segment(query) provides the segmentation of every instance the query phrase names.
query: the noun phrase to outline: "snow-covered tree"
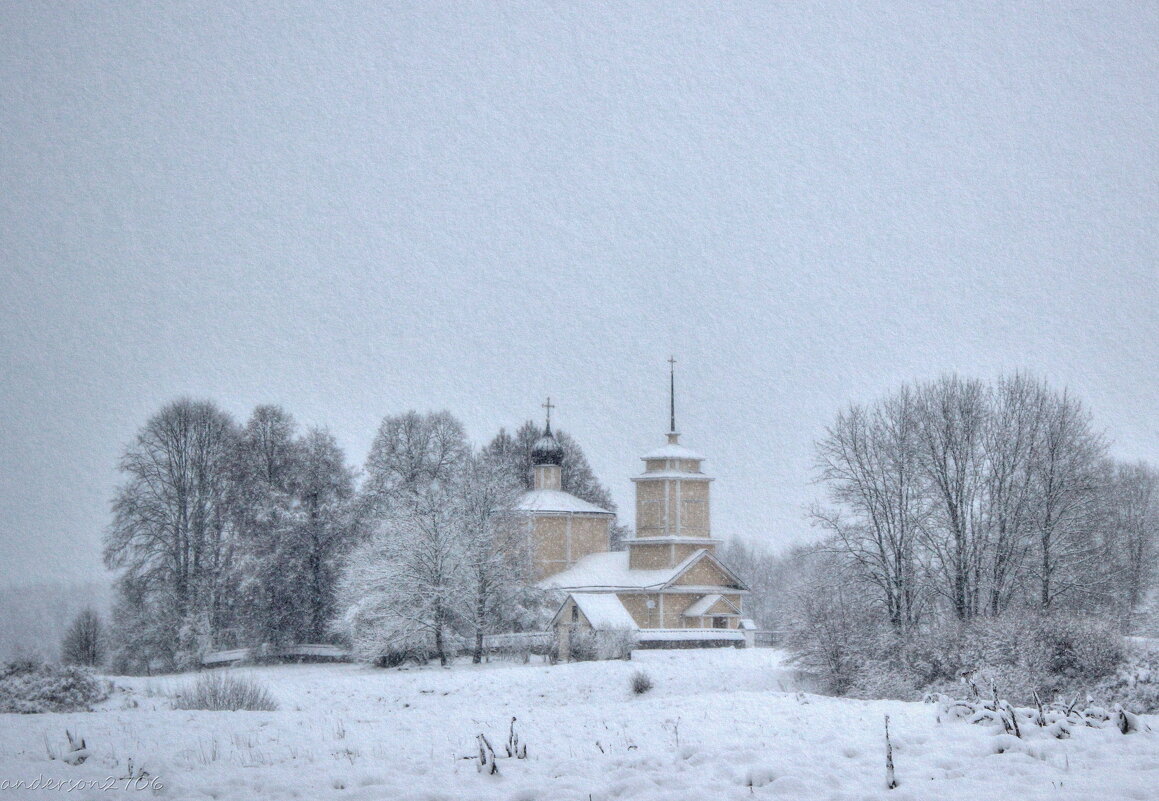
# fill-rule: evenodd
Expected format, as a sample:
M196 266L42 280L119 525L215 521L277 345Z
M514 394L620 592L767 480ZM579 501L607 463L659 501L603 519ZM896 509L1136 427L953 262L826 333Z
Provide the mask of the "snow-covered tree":
M363 525L368 525L373 533L352 551L342 580L341 603L344 609L341 624L360 657L379 662L435 656L445 665L452 653L449 641L457 614L464 606L464 553L461 504L457 491L471 451L462 426L449 412L421 414L413 411L383 420L368 457L359 507Z
M346 609L343 620L357 656L386 665L409 658L424 660L435 655L444 666L452 655L452 626L465 601L465 558L457 500L450 482L434 481L410 488L404 500L395 503L369 539L357 547L351 555L342 583L341 595Z
M1088 609L1108 554L1109 540L1101 534L1098 465L1106 446L1091 430L1089 416L1074 399L1022 374L990 384L952 376L898 390L881 401L843 411L817 447L820 478L829 490L830 506L816 509L814 517L833 537L833 546L859 566L858 578L874 587L887 618L901 631L913 626L928 594L937 595L957 620L968 621L980 615L998 616L1013 604L1030 605L1046 612L1060 602Z
M295 437L296 425L291 415L278 406L263 405L256 407L240 434L236 451L236 476L238 552L234 565L238 591L233 598L238 644L289 643L297 640L301 611L295 601L301 589L293 556L296 550L295 534L302 526L302 516L295 489L300 469L300 449Z
M480 454L469 457L455 487L463 549L466 607L464 611L472 636L472 658L475 663L481 662L484 635L508 627L513 612L524 603L522 591L531 584L531 549L528 530L523 522L506 513L515 503L523 488L506 461Z
M360 505L363 516L370 521L382 520L396 511L411 494L423 492L429 485L446 479L451 472L459 468L470 450L462 424L447 411L421 413L409 411L401 415L389 416L382 421L366 460Z
M328 432L316 428L299 438L293 418L277 406L258 406L239 437L237 460L237 522L239 555L235 562L237 644L283 644L323 641L334 613L339 564L353 540L350 501L353 491L353 475L338 444Z
M472 453L457 421L446 413L422 416L412 412L385 420L367 464L368 485L362 509L372 509L377 521L372 534L353 551L342 580L343 625L360 657L383 663L434 656L444 664L459 647L468 646L475 661L480 661L484 634L517 626L536 601L529 589L530 551L527 528L505 513L524 490L518 468L503 446Z
M553 430L554 435L564 452L561 468L562 477L561 486L563 490L580 498L615 513L616 507L607 488L596 477L579 443L565 431ZM526 421L512 436L503 428L483 450L487 459L503 461L517 478L524 490L533 488L533 467L531 453L535 443L543 435L543 430L531 421Z

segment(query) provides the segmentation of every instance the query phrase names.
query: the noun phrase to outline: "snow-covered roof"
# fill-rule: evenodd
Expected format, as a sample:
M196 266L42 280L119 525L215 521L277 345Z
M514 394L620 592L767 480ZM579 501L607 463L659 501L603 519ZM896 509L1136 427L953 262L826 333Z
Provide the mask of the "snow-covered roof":
M687 617L696 617L706 615L712 607L722 600L731 608L735 611L735 606L726 600L722 594L710 594L704 596L694 603L687 609L682 614Z
M578 589L586 588L607 590L612 589L632 589L659 588L671 581L679 573L679 568L647 570L629 568L629 554L624 551L589 554L581 558L569 569L548 577L538 583L541 588Z
M704 456L690 449L676 443L668 443L647 453L640 457L645 460L660 459L681 459L704 460Z
M604 514L611 515L615 513L583 500L569 493L558 490L541 489L530 491L524 494L514 508L518 511L533 512L560 512Z
M571 597L593 628L598 630L619 629L635 629L639 627L615 594L609 593L572 593Z
M660 470L656 471L648 471L630 479L633 481L652 479L671 479L692 480L711 481L714 479L701 472L691 472L672 470Z
M629 554L625 551L597 553L582 557L569 569L543 579L537 584L542 589L588 590L663 590L700 559L709 559L735 580L741 592L747 592L747 587L726 567L707 550L702 548L695 551L674 567L661 569L629 569ZM688 591L695 591L699 588L687 587Z

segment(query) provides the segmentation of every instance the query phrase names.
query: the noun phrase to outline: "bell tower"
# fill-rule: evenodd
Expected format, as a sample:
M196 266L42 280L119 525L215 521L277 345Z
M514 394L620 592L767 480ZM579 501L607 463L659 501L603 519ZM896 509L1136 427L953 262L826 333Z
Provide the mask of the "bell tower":
M646 466L644 472L632 479L636 486L636 536L628 541L630 568L658 569L674 567L699 549L714 551L718 541L711 537L709 500L711 477L702 472L701 465L705 457L679 443L680 435L675 426L674 358L670 358L670 424L666 444L641 456Z

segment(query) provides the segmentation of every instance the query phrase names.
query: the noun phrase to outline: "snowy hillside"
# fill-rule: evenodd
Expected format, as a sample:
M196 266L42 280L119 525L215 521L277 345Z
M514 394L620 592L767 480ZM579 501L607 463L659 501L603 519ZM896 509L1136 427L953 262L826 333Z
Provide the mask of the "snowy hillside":
M1115 729L1076 728L1072 738L1059 741L1032 730L1024 741L958 720L938 719L935 705L834 699L799 693L779 651L637 652L633 661L527 666L504 664L384 671L353 665L282 666L243 671L265 683L282 706L278 712L174 712L165 694L191 683L192 676L119 680L125 687L93 714L0 715L0 781L117 779L142 769L163 785L157 797L176 799L497 799L504 801L543 799L738 799L790 797L836 799L1159 799L1159 733L1121 734ZM66 752L66 729L85 739L91 756L77 767L47 756ZM885 790L883 715L889 714L898 789ZM477 736L483 732L500 756L497 776L477 771ZM504 750L512 717L528 758L507 759ZM656 685L644 696L632 696L628 679L642 668ZM14 792L12 797L61 798L60 789ZM70 798L109 798L107 791L89 790L66 793Z

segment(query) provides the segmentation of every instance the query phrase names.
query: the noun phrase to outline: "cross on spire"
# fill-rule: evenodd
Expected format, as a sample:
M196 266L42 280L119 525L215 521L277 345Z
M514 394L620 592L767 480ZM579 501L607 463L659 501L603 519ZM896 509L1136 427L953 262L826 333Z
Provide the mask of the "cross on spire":
M670 365L670 433L676 433L675 420L674 387L674 367L676 360L671 355L668 361Z
M546 401L542 406L546 409L546 433L550 434L551 431L550 426L551 409L556 407L552 404L549 396Z

